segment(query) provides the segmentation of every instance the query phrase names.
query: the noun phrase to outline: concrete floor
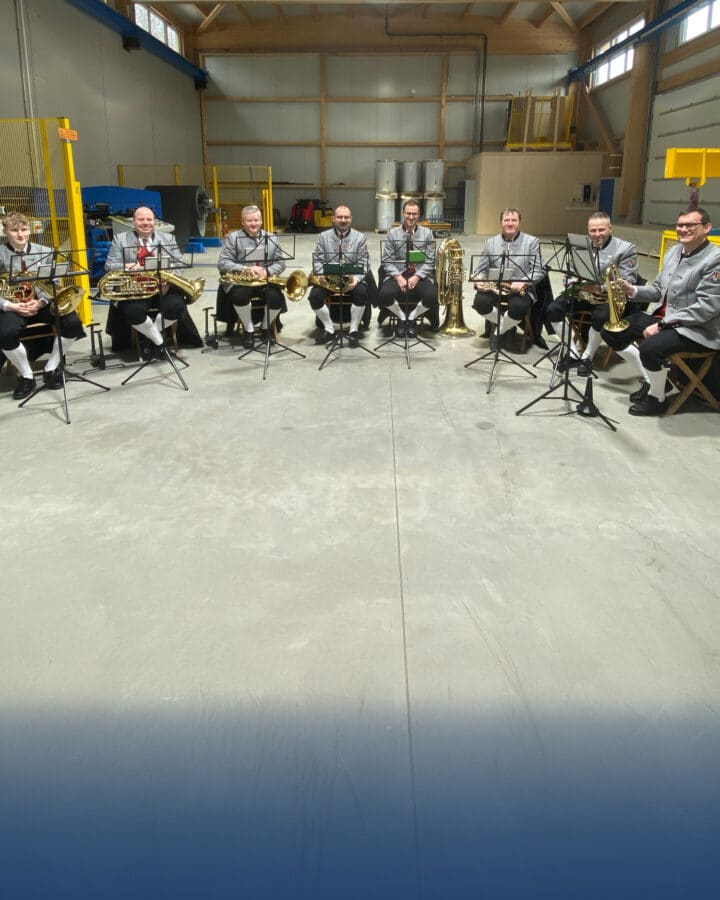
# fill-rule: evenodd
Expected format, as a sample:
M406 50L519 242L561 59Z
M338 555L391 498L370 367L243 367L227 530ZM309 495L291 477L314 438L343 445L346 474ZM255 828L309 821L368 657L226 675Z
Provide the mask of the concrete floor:
M548 387L548 367L533 378L505 364L488 396L487 369L463 367L486 348L486 340L429 338L437 353L417 348L408 369L401 351L387 347L379 360L349 348L322 373L308 303L291 304L281 339L308 357L274 356L264 383L260 358L238 362L238 352L187 351L186 393L167 364L156 364L122 388L122 369L90 375L113 389L107 394L70 384L72 425L65 425L58 394L45 392L20 411L11 399L13 379L0 375L0 433L4 514L0 726L0 880L7 898L268 898L606 898L709 897L718 878L717 813L720 796L720 632L717 477L720 417L696 405L669 419L628 417L626 397L636 384L624 363L616 363L595 382L595 403L619 424L615 434L599 420L566 415L563 401L541 403L520 417L514 412ZM208 292L191 310L203 333L201 307L214 301L216 250L196 258ZM308 270L313 236L299 236L294 267ZM382 335L373 323L363 342L374 348ZM466 261L483 240L466 237ZM465 319L477 329L467 289ZM380 238L370 235L374 263Z

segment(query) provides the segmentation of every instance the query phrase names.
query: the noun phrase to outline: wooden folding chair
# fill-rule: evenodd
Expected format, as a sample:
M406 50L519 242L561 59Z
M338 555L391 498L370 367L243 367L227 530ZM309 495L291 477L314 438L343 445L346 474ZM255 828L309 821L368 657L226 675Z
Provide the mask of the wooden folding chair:
M692 395L696 394L703 399L716 411L720 411L720 402L703 382L711 369L716 353L712 349L707 351L679 352L671 355L667 360L670 364L669 377L674 386L678 388L679 393L672 397L665 414L672 415L676 413Z

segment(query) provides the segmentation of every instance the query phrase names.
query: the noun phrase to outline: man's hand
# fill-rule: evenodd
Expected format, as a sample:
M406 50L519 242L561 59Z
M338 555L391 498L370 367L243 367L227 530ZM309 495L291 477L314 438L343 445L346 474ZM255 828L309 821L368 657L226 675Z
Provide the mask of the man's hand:
M395 279L402 293L406 293L410 284L402 274L398 274Z
M659 333L660 330L659 323L653 323L644 329L643 333L643 337L647 339Z
M413 274L407 281L407 287L408 291L412 291L416 287L420 280L416 274Z
M24 302L16 302L10 303L8 308L12 311L24 317L32 317L45 305L35 298Z
M514 281L510 283L510 288L513 293L522 293L527 287L526 282Z

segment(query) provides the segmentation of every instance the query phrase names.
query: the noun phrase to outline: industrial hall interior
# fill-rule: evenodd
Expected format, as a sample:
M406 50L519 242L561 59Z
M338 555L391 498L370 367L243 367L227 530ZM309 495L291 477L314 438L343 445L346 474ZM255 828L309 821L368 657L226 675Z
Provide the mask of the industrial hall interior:
M720 509L716 474L720 451L720 0L527 0L352 2L13 0L0 5L0 363L3 530L0 605L0 886L8 900L705 900L718 890L717 811L720 807Z

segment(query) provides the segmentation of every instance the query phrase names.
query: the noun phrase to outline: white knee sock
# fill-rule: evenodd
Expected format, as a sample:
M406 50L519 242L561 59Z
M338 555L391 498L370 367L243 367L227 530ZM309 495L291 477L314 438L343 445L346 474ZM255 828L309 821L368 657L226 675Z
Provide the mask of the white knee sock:
M489 312L485 314L483 314L485 319L491 323L496 324L498 320L498 313L497 309L494 309Z
M388 311L394 314L399 320L404 321L405 319L405 315L396 300L392 304L387 307Z
M661 401L665 398L666 371L663 369L657 372L651 371L647 371L647 379L650 383L649 394Z
M234 308L241 322L246 333L250 333L254 332L254 325L252 321L252 311L251 304L249 303L244 305L234 305Z
M520 324L517 320L511 319L506 312L501 318L499 327L498 332L501 335L505 333L514 327Z
M429 309L423 305L422 302L418 302L414 310L410 311L407 319L413 320L417 319L421 315Z
M592 359L601 343L602 343L602 336L601 332L594 330L596 329L591 328L588 335L588 339L586 347L583 353L584 358Z
M358 331L363 315L366 307L353 304L352 303L350 313L350 331L354 332Z
M175 323L176 320L172 320L165 318L164 320L159 312L156 315L154 324L159 333L164 329L166 329Z
M627 361L631 364L643 381L649 382L650 380L649 376L641 362L639 349L633 344L632 344L623 350L617 351L619 356Z
M327 305L322 305L319 309L315 310L315 314L322 324L327 332L334 332L334 326Z
M28 379L33 379L33 372L28 359L26 349L21 342L15 350L4 350L3 352L8 361L16 368L19 376Z
M55 369L59 366L61 359L61 353L64 354L68 351L74 342L76 338L63 338L55 337L51 353L45 366L45 371L51 371Z
M162 338L159 331L149 317L141 324L131 326L134 328L141 334L151 340L155 345L160 346L162 343Z

